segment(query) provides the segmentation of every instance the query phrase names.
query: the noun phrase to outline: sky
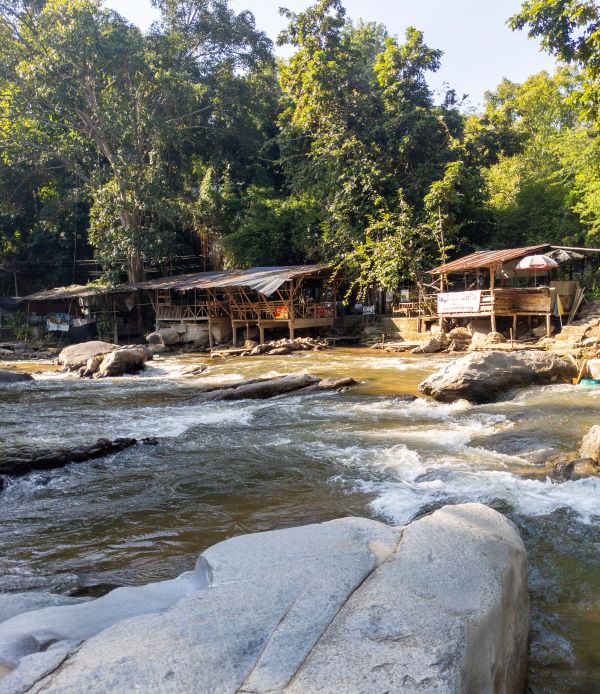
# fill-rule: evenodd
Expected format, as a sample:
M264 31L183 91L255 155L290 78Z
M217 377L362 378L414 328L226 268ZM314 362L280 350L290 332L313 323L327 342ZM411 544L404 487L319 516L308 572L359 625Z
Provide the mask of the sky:
M539 50L538 43L528 38L525 32L512 32L506 25L507 19L519 9L521 0L369 0L344 0L347 16L354 20L376 21L385 24L389 33L402 36L407 26L414 26L424 32L426 42L430 47L443 50L442 68L428 79L433 90L443 90L445 85L455 89L458 95L468 94L471 106L476 107L481 104L485 90L494 89L503 78L518 82L543 69L552 71L555 64L552 58ZM275 40L284 23L277 10L282 5L293 11L300 11L311 4L311 0L230 0L230 5L235 11L249 10L254 14L257 26ZM107 0L106 5L114 9L145 30L157 16L149 0ZM276 48L278 54L286 56L290 49Z

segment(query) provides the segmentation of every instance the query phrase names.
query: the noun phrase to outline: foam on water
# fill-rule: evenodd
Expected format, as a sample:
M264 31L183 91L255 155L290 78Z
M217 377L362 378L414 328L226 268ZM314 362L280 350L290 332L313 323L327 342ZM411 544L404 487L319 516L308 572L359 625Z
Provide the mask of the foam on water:
M600 490L600 479L594 478L558 483L548 479L542 481L523 478L506 471L490 470L456 470L442 478L420 481L403 480L396 483L387 483L384 487L372 481L360 481L359 485L362 491L378 492L377 498L370 503L374 512L397 524L406 523L426 505L446 502L477 501L488 504L499 501L507 502L518 513L529 516L543 516L562 508L572 510L581 521L589 524L596 523L599 517L599 510L597 501Z

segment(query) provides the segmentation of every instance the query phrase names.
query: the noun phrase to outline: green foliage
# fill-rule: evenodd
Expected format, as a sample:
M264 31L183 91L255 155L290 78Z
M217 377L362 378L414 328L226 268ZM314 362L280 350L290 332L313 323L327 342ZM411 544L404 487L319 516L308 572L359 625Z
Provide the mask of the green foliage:
M571 98L579 83L578 73L562 67L553 75L543 72L531 77L521 85L504 80L495 92L488 93L484 118L498 130L510 132L520 144L519 150L508 155L501 153L495 163L483 170L488 186L488 206L495 220L495 241L501 245L521 245L551 241L568 245L581 245L593 237L592 229L597 222L594 197L600 169L594 167L598 139L594 129L581 123L578 111Z
M541 38L543 48L565 63L574 64L581 68L581 83L574 95L582 108L582 117L595 121L600 127L600 6L596 0L527 0L522 4L520 12L511 18L510 25L513 29L522 29L527 27L530 37Z
M163 18L147 36L114 12L104 9L98 0L53 0L36 9L4 5L0 7L0 49L5 59L0 68L0 80L4 97L1 114L4 160L10 163L19 161L63 167L81 180L91 207L91 238L99 259L109 271L127 268L131 280L141 279L143 259L157 260L176 246L176 227L183 222L182 203L190 191L181 188L190 179L184 175L195 151L209 152L215 143L210 134L196 136L190 147L190 135L220 128L225 117L228 93L265 60L270 60L268 39L254 29L253 19L247 13L237 16L219 0L158 1Z
M282 10L288 24L278 40L293 47L289 60L276 62L267 36L257 30L250 12L234 12L226 0L153 0L161 18L145 34L97 0L50 0L32 3L17 0L0 6L0 264L19 273L21 289L69 283L75 278L74 259L96 257L107 280L140 279L145 264L177 266L177 256L195 256L204 268L330 261L342 268L359 294L375 284L392 288L442 260L477 249L551 241L566 244L600 244L599 8L588 0L528 0L510 24L542 39L543 47L567 64L552 74L540 73L519 84L505 80L488 94L481 114L464 113L453 89L435 98L426 79L441 66L442 52L426 45L422 32L410 27L400 39L378 23L351 23L340 0L319 0L300 13ZM7 272L0 289L10 286L12 276Z

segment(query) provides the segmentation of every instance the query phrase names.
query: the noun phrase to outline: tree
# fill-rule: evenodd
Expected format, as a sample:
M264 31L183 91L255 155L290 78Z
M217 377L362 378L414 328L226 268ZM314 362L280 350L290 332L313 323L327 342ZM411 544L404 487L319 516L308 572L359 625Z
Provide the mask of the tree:
M579 74L571 68L563 67L551 75L545 72L534 75L521 84L504 80L494 92L487 93L485 110L481 120L495 129L499 140L511 141L518 145L514 150L500 151L483 171L488 187L488 206L495 221L495 242L502 245L522 245L546 242L550 239L568 245L582 245L589 238L591 209L594 195L592 169L586 162L594 159L593 150L598 140L593 128L581 122L579 107L570 97L579 87Z
M312 208L320 211L321 229L319 249L321 256L341 264L355 276L363 289L367 281L397 283L398 272L413 275L420 264L432 261L431 227L425 201L433 183L445 179L448 165L463 156L457 144L462 135L463 121L451 92L441 105L436 105L426 81L427 72L438 70L442 53L427 46L420 31L409 27L403 43L388 34L382 25L349 23L339 0L321 0L299 14L283 11L290 24L279 40L291 43L297 50L281 68L280 79L285 105L279 118L281 158L292 198L311 200Z
M600 124L600 7L596 0L526 0L518 13L509 20L510 26L514 29L528 28L529 37L541 38L543 48L560 60L580 67L582 80L576 95L583 109L583 116Z
M8 163L41 160L49 166L62 165L86 185L91 204L90 238L105 266L119 270L125 259L130 281L142 279L144 259L157 259L172 251L181 217L182 186L186 167L194 160L189 144L191 135L197 139L196 147L211 146L210 137L197 134L210 131L219 111L224 111L222 86L236 80L262 62L270 60L270 42L255 27L250 13L235 15L222 0L158 1L163 18L146 37L114 12L104 9L99 0L56 0L38 5L26 3L0 3L0 49L5 59L0 67L3 153Z

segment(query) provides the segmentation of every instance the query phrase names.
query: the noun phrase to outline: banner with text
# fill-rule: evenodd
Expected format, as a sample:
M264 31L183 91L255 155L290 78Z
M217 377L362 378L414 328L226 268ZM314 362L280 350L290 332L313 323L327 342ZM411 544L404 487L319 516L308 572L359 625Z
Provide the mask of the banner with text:
M479 313L481 301L481 290L472 290L474 291L457 292L441 293L437 295L438 314L442 315L449 314L464 314Z

